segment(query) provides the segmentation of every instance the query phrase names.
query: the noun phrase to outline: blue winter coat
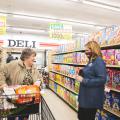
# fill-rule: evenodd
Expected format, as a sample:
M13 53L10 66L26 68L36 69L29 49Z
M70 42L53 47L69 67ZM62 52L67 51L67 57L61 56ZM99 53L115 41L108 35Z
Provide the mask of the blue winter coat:
M80 107L85 108L98 108L102 109L103 108L104 96L104 88L106 81L107 78L106 67L105 63L101 57L98 57L90 63L89 62L86 66L82 71L83 78L83 82L80 85L80 87L78 99Z

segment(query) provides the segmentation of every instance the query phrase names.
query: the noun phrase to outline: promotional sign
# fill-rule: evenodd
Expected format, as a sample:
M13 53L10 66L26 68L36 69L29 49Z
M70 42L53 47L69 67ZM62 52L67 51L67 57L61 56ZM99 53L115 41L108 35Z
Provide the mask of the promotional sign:
M72 40L72 26L70 25L65 24L61 23L50 23L49 26L49 37L53 39L60 40Z
M6 34L6 17L4 16L0 16L0 35L2 35Z

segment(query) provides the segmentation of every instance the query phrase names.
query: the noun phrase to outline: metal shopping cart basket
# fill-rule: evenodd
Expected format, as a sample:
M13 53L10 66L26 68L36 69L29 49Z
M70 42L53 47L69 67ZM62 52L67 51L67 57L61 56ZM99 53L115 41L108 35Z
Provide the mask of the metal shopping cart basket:
M37 95L37 99L33 96L35 96L35 92L34 94L28 94L10 95L8 96L4 95L0 95L0 120L55 120L55 119L46 102L42 96Z

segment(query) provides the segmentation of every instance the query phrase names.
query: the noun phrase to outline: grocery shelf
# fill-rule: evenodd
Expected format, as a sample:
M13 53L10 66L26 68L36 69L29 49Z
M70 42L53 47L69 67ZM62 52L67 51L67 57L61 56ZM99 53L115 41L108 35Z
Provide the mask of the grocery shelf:
M69 78L76 79L74 78L69 76L61 73L59 72L53 71L49 71L63 76L65 76Z
M52 91L61 99L67 104L69 105L67 106L70 106L73 110L77 112L78 110L72 105L63 98L51 88L50 87L48 88Z
M101 49L115 49L120 48L120 43L118 44L109 45L101 46Z
M77 52L84 52L86 50L75 50L66 52L57 53L53 54L53 56L57 55L66 54Z
M54 62L51 64L61 64L65 65L78 66L85 66L87 64L81 64L69 63L60 63Z
M120 112L116 112L109 108L105 107L104 106L104 110L105 110L117 116L118 117L120 117Z
M120 65L106 65L106 67L116 68L120 68Z
M62 87L63 87L69 91L77 95L78 95L78 93L66 87L58 82L51 79L50 80L56 83Z
M102 50L107 49L116 49L120 47L120 44L115 44L113 45L109 45L101 46L101 48ZM83 50L76 50L65 52L57 53L53 54L53 56L56 55L67 54L77 52L85 52L84 48Z
M119 90L115 88L106 86L106 87L112 91L119 92L120 92L120 90Z
M85 66L87 64L83 64L71 63L60 63L54 62L51 64L61 64L65 65L78 66ZM111 68L120 68L120 65L106 65L106 67Z

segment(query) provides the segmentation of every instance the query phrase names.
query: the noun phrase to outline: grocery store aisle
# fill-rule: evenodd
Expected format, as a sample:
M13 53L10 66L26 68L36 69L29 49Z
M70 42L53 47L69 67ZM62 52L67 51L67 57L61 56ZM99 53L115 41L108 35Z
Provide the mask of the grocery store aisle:
M54 116L56 120L77 120L77 113L73 110L65 103L56 95L50 90L45 90L45 94L43 96L50 109Z

